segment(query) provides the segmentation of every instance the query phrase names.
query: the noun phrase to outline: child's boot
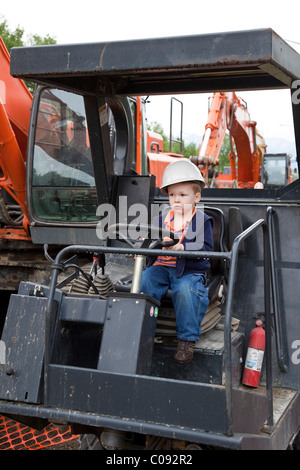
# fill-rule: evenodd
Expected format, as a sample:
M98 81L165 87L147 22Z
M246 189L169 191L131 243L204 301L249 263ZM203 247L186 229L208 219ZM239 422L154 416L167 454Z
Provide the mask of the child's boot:
M195 342L179 340L178 342L177 349L176 354L175 352L174 360L179 363L187 363L192 361L193 359L193 355L195 346Z

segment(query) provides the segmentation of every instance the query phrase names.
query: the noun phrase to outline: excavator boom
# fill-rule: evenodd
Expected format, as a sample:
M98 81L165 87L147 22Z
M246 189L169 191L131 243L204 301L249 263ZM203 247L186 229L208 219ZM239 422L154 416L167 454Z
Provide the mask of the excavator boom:
M1 169L0 180L1 196L0 194L1 220L6 224L19 225L15 229L17 238L23 237L28 239L28 220L26 204L26 172L25 167L28 133L32 100L32 96L28 89L22 80L14 78L10 75L10 56L1 37L0 38L0 146L0 165ZM15 224L15 222L10 216L6 202L12 200L20 207L24 215L22 223L24 227L20 229L20 223ZM1 235L5 238L7 234L6 228Z
M32 101L32 95L23 81L24 80L13 78L10 74L10 56L2 39L0 36L0 93L1 99L14 132L24 159L26 159L26 155L27 141Z
M199 166L205 177L207 185L216 173L215 167L219 164L219 155L227 129L230 133L231 149L230 156L231 176L232 181L237 179L239 187L253 187L255 183L259 181L260 177L260 167L265 149L263 138L259 135L260 138L258 146L256 139L258 132L256 128L256 122L252 121L245 102L233 92L215 92L212 98L204 133L198 156L191 158L193 162ZM233 139L235 144L237 155L237 164L236 161L236 156L233 145ZM238 171L236 174L236 165Z

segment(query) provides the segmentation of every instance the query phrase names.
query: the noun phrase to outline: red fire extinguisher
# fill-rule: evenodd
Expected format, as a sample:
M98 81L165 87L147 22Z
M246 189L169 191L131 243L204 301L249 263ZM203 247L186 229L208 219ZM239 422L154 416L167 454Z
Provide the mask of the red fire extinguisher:
M265 348L265 331L263 328L263 321L258 319L256 322L256 327L251 331L248 348L245 364L242 382L245 385L252 387L258 387L259 383Z

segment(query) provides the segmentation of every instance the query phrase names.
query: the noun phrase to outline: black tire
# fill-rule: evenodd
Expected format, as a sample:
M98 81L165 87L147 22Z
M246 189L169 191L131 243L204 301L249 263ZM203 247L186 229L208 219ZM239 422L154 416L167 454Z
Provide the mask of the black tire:
M292 445L293 450L300 450L300 429L296 437L293 442L293 447Z
M104 450L104 449L100 442L98 437L92 434L81 434L79 440L79 449L77 450Z

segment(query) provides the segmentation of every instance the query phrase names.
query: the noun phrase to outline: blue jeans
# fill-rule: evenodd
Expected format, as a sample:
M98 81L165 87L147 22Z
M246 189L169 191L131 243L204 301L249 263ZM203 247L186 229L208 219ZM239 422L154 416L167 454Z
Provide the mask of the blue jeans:
M178 339L186 341L198 341L201 333L201 323L207 309L209 303L208 294L206 287L206 277L202 274L186 274L179 278L176 277L176 269L162 266L150 266L143 271L140 291L151 296L159 301L165 296L169 288L172 290L172 300L176 315L176 330Z

